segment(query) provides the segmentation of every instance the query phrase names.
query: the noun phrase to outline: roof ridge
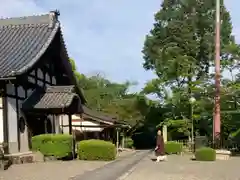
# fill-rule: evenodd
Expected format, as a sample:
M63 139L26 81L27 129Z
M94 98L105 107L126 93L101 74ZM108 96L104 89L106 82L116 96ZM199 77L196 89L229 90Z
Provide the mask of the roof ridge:
M45 91L49 93L74 93L74 85L66 85L54 86L55 85L46 87L46 90Z
M46 13L41 13L43 14L34 14L30 16L29 15L23 16L19 16L9 17L5 17L1 16L0 19L0 21L3 20L17 19L22 18L34 17L39 16L37 17L47 15Z
M36 25L45 24L49 25L50 28L54 27L54 24L58 22L58 16L60 15L59 11L55 10L57 11L50 11L49 13L36 15L26 16L16 17L12 17L0 18L0 28L3 27L26 25Z

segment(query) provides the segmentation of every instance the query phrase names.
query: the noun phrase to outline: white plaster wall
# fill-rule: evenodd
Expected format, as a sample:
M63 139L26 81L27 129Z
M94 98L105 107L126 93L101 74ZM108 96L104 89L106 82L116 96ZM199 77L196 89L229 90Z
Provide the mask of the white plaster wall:
M50 83L51 81L50 82L50 77L48 73L46 73L45 76L46 81Z
M60 115L59 117L59 121L60 127L62 132L66 134L69 134L69 126L68 128L69 122L68 115ZM62 125L67 125L64 127L62 127Z
M29 151L29 144L28 137L29 139L28 134L28 128L26 124L25 125L24 132L20 132L20 152L24 152ZM19 120L21 116L22 117L25 119L26 122L26 120L23 112L21 110L22 102L23 102L22 100L18 100L19 114ZM25 97L25 92L23 88L22 87L18 87L18 96L23 97Z
M18 93L18 96L22 98L25 98L25 91L23 87L21 86L20 85L17 89Z
M37 71L37 77L41 79L44 79L44 77L43 73L39 68ZM42 88L44 84L43 81L38 81L38 86L39 84Z
M60 124L63 125L68 125L69 124L69 120L68 115L60 115Z
M100 132L104 129L99 127L97 127L101 124L97 122L95 122L84 120L79 120L81 119L80 116L74 115L72 115L72 120L75 120L73 121L72 122L72 128L78 130L82 132ZM64 115L60 116L60 126L61 130L63 129L63 133L64 133L68 134L69 132L69 126L68 117L67 115ZM77 126L94 126L96 127L76 127ZM62 126L62 125L66 125L63 127ZM74 125L75 125L76 125L75 128Z
M56 134L59 134L61 132L60 127L60 116L55 116L55 130Z
M15 89L14 84L7 84L7 94L14 95L15 95Z
M7 97L7 101L8 117L8 125L9 143L9 149L10 153L14 153L18 152L18 144L17 127L17 121L16 104L16 99Z
M32 71L30 74L34 76L35 76L35 71Z
M52 84L56 85L56 79L53 75L52 80Z
M44 83L42 81L38 81L38 84L41 86L39 87L43 87Z
M7 97L7 108L8 128L8 132L9 138L8 136L9 153L14 153L18 152L18 144L17 127L17 122L16 99L14 98ZM15 88L13 84L7 84L6 89L7 87L7 94L14 95L15 95Z
M48 117L52 125L52 130L56 130L55 131L56 134L60 133L59 118L59 116L49 115ZM53 132L54 134L54 131Z
M20 132L20 152L24 152L29 151L29 144L28 137L29 139L28 134L28 128L26 124L25 125L25 127L23 132ZM26 123L26 120L24 114L20 109L19 111L19 116L20 114L19 119L22 118L20 117L24 118L24 119ZM20 107L22 103L21 99L19 102L18 100L19 106Z
M33 91L32 89L28 89L27 91L27 95L29 98L29 94L30 96Z
M4 133L3 124L4 126L3 121L3 111L2 107L3 109L2 102L2 97L0 97L0 143L3 143L4 141Z
M8 117L8 122L9 146L9 152L12 153L17 153L18 151L18 122L20 118L21 117L25 118L23 112L21 111L22 101L23 100L18 100L18 104L19 110L18 108L19 114L19 119L17 118L16 99L14 98L7 97L7 101ZM26 124L25 126L25 130L24 132L20 132L20 152L25 152L29 150L28 137L28 132ZM10 94L15 95L15 89L13 85L12 84L8 84L7 87L7 93ZM21 86L17 88L18 94L18 96L24 98L25 96L25 91ZM31 89L28 93L29 94L31 93Z
M41 79L44 79L43 73L41 69L37 69L37 77Z
M48 119L50 120L52 127L51 125L52 129L52 132L54 132L54 128L53 130L54 126L53 128L54 122L53 123L54 120L53 115L48 115Z
M97 126L101 125L100 124L100 123L88 121L84 120L85 121L73 122L72 121L73 129L74 129L78 130L82 132L100 132L104 129ZM94 127L74 127L74 125L89 126L96 126Z
M28 76L28 80L29 82L34 84L35 82L35 78Z

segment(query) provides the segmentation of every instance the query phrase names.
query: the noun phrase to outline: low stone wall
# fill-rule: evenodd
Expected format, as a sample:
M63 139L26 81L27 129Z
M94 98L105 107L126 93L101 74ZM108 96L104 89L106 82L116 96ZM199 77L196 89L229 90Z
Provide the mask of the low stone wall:
M5 158L9 160L10 162L11 160L11 164L18 164L33 163L34 161L34 157L32 152L26 152L24 153L18 153L5 155Z
M231 156L231 152L227 150L216 150L216 159L219 160L229 160L230 156Z

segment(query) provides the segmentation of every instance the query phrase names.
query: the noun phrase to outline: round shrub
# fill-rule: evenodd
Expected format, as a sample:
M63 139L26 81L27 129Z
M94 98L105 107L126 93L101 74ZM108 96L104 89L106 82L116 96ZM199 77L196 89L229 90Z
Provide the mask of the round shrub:
M173 141L169 141L165 143L165 152L168 154L178 154L182 152L183 150L183 144L178 142Z
M133 140L130 138L126 138L124 144L126 148L133 148Z
M214 149L206 147L202 147L204 148L200 148L196 150L195 155L196 160L201 161L215 161L216 159L216 151Z
M93 140L84 140L79 142L78 145L78 158L81 160L97 160L110 161L115 159L116 157L116 148L114 144L110 142L101 140L97 140L91 139Z
M39 151L45 156L53 156L56 158L61 158L69 156L72 152L73 147L72 144L73 140L71 135L63 134L42 134L40 135L39 135L32 137L32 150L35 151Z

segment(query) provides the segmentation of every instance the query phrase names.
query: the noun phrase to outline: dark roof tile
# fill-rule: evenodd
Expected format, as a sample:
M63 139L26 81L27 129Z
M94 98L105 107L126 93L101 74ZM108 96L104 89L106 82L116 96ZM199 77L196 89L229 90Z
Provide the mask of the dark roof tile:
M68 60L69 59L60 27L60 23L57 18L60 12L56 11L51 11L49 14L37 16L32 16L13 18L4 19L0 19L0 79L4 79L11 78L24 73L28 71L41 57L44 54L58 32L60 32L60 40L61 48L60 53L63 58L65 62L64 65L66 68L67 73L70 78L72 82L71 83L77 86L77 81L76 80L72 71L70 63ZM83 103L87 102L86 101L80 88L77 87L77 92L80 96Z
M83 106L83 117L86 116L88 118L92 118L90 117L95 118L97 118L104 121L113 123L117 121L118 120L114 117L110 116L98 111L93 110L85 106Z
M33 16L18 18L0 19L0 77L9 77L13 76L18 75L24 72L34 64L41 57L48 47L52 41L60 27L59 23L52 13L40 16Z
M74 92L74 86L51 86L45 89L37 89L24 101L22 105L22 109L26 111L32 110L43 109L57 109L68 108L71 104L72 103L74 98L79 98L77 94L75 93Z

